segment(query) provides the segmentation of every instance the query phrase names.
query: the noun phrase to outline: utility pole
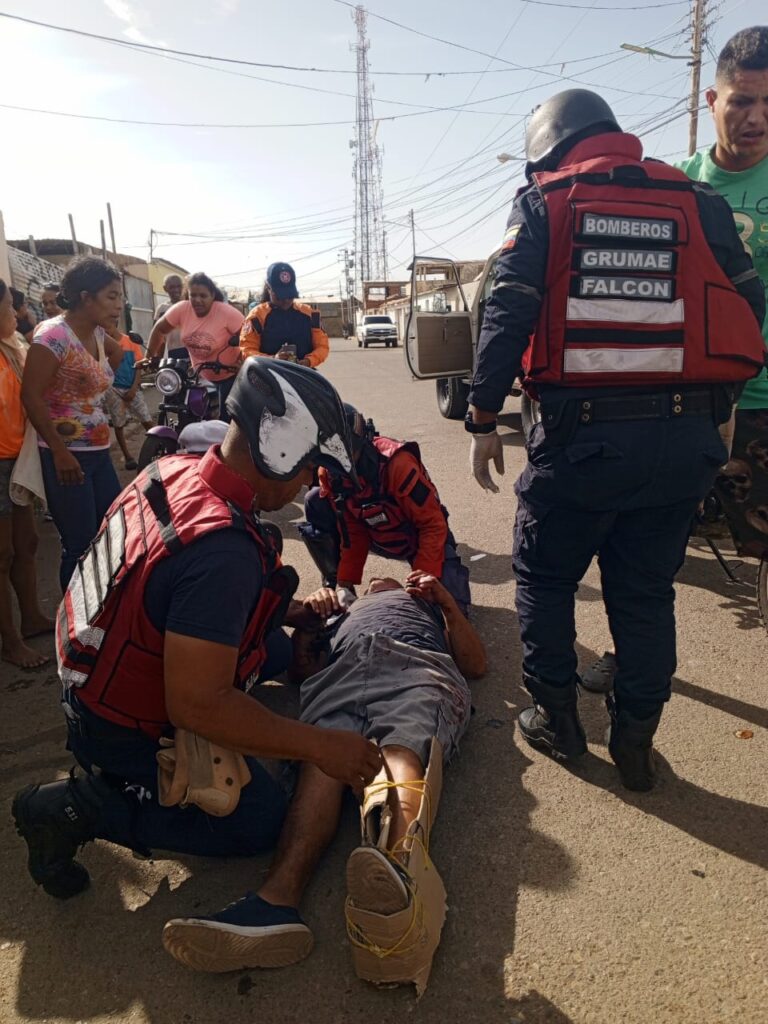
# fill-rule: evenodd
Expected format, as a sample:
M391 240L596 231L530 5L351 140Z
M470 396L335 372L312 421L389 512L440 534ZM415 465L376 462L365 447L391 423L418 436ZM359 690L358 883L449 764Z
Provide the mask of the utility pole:
M72 214L68 214L72 243L72 250L75 257L78 253L78 244L76 236L74 223Z
M695 155L697 145L698 121L703 44L706 28L707 0L693 0L692 19L692 50L691 73L691 89L689 107L690 118L689 130L688 156Z
M114 226L111 207L109 202L106 204L107 208L108 223L113 255L117 255Z
M409 212L409 217L411 230L412 240L412 252L414 260L416 255L416 245L415 224L414 211L412 208Z

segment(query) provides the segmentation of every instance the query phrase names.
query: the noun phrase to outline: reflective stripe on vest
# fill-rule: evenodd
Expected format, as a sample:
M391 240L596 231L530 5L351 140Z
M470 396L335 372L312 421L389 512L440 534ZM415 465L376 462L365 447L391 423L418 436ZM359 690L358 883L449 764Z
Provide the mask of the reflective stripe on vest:
M699 187L681 172L663 163L642 160L640 141L629 135L601 136L579 143L569 155L575 162L555 172L533 175L548 212L549 247L544 296L539 320L524 360L527 385L615 386L660 383L711 383L747 380L763 365L765 346L754 315L716 261L701 227L695 191Z

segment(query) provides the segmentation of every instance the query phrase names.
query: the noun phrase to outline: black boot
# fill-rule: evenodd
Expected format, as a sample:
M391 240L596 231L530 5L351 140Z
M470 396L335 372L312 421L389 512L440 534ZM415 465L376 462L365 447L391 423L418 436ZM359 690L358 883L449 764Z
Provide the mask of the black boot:
M534 699L534 706L523 710L517 718L522 735L531 746L545 751L558 760L567 760L581 756L587 751L586 737L578 715L576 679L567 687L553 686L535 677L525 675L524 683Z
M30 785L19 791L13 800L12 811L18 834L26 841L28 849L28 869L34 881L50 895L59 899L66 899L86 889L90 880L87 870L74 859L78 848L94 838L102 804L111 789L105 781L98 776L76 775L73 768L68 779L41 785Z
M609 752L619 771L623 786L631 791L646 792L654 787L656 780L656 771L652 740L661 718L661 709L649 717L641 719L635 718L625 709L618 710L613 699L609 698L606 702L611 719L609 746Z
M340 546L338 537L317 529L309 522L298 523L298 529L301 536L313 561L321 573L323 585L335 588L337 581L337 571L340 555Z

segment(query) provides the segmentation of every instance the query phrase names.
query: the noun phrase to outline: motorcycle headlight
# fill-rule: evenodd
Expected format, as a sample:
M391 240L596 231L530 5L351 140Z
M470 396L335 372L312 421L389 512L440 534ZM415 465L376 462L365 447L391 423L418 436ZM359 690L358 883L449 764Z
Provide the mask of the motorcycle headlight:
M182 381L180 376L175 369L165 368L159 371L155 379L155 385L158 391L165 396L172 396L178 393L182 387Z

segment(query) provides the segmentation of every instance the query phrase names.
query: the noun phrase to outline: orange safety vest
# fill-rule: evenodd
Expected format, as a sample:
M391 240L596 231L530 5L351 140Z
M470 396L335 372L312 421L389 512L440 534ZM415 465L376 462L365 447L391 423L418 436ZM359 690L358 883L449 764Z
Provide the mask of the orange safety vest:
M297 359L303 359L315 349L315 331L321 332L320 313L309 305L295 301L293 308L306 316L306 327L302 322L300 335L293 337L283 337L269 329L269 318L274 308L270 302L263 302L250 311L244 324L241 338L254 330L259 336L260 355L275 356L284 343L297 345Z

